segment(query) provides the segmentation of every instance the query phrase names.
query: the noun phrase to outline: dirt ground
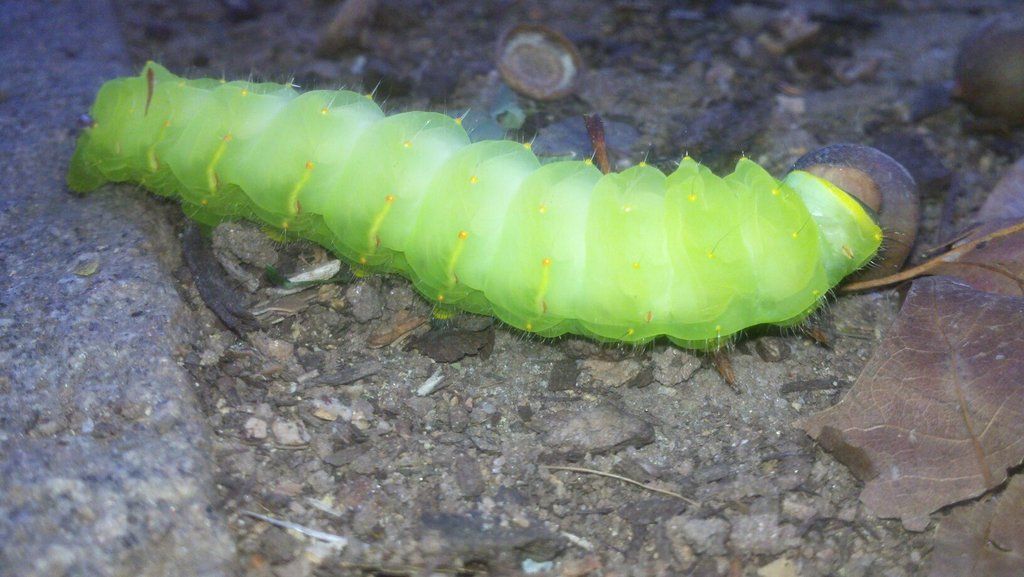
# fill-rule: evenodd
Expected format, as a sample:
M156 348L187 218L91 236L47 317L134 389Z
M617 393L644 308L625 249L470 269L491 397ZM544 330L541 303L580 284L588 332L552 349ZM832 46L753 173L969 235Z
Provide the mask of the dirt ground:
M934 525L920 534L869 514L858 501L860 482L792 423L841 399L895 315L900 296L891 290L838 298L815 321L833 339L827 348L798 331L753 333L730 350L738 389L729 388L708 359L664 344L635 349L600 346L578 339L540 340L478 318L431 319L431 309L401 277L365 277L282 295L260 273L268 263L287 274L326 263L331 257L312 244L275 242L252 226L230 225L216 230L212 249L233 275L260 328L238 338L206 308L187 269L180 269L181 289L205 327L183 357L214 428L220 497L250 576L472 574L813 576L921 575L927 568ZM373 91L389 112L412 109L494 111L499 104L526 114L510 138L548 140L556 148L587 155L575 129L555 131L594 111L618 127L610 140L617 164L647 160L666 169L685 151L722 172L744 153L778 175L805 152L833 142L873 143L905 163L922 186L922 249L967 223L1002 170L1024 152L1021 133L977 131L965 108L942 106L960 39L988 19L1020 10L1013 1L883 0L856 2L584 2L448 2L384 0L361 29L329 57L317 49L340 4L321 0L130 1L122 3L120 17L135 63L153 59L187 76L259 77L314 88L343 86ZM524 21L542 22L565 33L578 47L587 66L575 95L547 104L509 96L494 68L495 41L505 27ZM249 515L248 511L338 536L335 540L311 539ZM611 473L647 484L647 489L611 477L557 467L575 467ZM474 353L455 362L438 362L458 350Z

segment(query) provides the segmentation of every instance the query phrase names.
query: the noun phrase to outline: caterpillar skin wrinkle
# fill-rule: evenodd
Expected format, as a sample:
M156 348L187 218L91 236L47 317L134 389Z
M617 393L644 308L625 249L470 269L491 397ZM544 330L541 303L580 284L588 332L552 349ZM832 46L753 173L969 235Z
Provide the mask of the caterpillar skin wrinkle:
M110 181L135 181L155 193L179 199L189 217L208 224L239 218L256 220L323 245L359 269L407 275L424 296L437 304L493 316L518 329L544 336L574 333L605 340L639 343L664 335L682 348L712 349L740 330L759 324L792 325L814 310L834 284L872 259L883 237L878 226L857 201L827 181L800 170L778 181L752 161L742 159L732 174L719 178L687 156L671 175L641 163L620 173L603 174L588 161L541 163L527 145L510 140L471 142L459 120L435 112L407 112L388 116L367 96L344 90L299 92L280 84L181 78L150 62L139 76L114 79L103 85L90 112L94 123L80 135L67 177L70 189L84 193Z

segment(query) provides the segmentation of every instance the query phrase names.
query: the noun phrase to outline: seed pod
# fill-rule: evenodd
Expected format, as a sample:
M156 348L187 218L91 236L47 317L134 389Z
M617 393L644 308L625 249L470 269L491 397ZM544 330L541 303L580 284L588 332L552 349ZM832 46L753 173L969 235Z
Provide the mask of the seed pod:
M971 35L963 42L956 63L956 84L953 91L954 96L962 100L976 115L1000 118L1014 124L1024 124L1024 43L1024 26L1003 27L997 23L991 23Z

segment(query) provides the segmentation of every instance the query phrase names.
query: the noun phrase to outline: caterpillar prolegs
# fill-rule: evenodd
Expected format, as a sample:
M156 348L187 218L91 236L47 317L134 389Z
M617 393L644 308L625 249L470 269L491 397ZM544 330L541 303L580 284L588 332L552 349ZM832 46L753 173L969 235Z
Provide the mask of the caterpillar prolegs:
M732 174L719 178L687 156L670 175L643 163L618 173L603 174L589 162L565 161L542 164L528 146L511 140L471 142L459 119L432 112L407 112L388 116L366 96L345 90L299 92L281 84L179 78L153 62L138 75L104 83L91 110L92 124L79 138L67 179L71 190L89 191L108 181L135 181L158 194L178 198L192 217L207 224L235 218L253 219L323 245L352 264L370 271L398 272L410 278L420 293L435 303L493 316L518 329L545 336L574 333L605 340L640 343L664 335L681 347L705 349L753 324L793 324L805 317L840 280L872 259L882 239L881 230L858 202L829 182L803 171L793 171L779 182L751 160L740 160Z

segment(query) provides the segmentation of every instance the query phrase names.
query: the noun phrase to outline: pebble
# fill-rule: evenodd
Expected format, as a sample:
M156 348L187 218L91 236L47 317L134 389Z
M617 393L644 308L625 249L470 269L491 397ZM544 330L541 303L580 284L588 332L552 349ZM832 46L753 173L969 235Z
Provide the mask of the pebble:
M796 564L788 558L781 557L761 567L757 571L758 577L798 577L799 573Z
M276 527L272 527L262 534L260 541L260 551L272 565L277 565L289 562L296 557L300 542L290 535L284 530Z
M718 518L698 519L682 515L670 519L666 522L664 528L670 541L674 543L685 543L694 549L697 553L713 555L723 555L726 551L726 539L729 533L729 524L726 520Z
M799 545L796 528L790 525L780 525L778 513L771 512L743 516L733 521L730 539L730 545L733 551L756 554L776 554L781 553L788 549Z
M575 388L580 372L575 360L570 359L566 359L554 363L548 380L548 390L553 391L561 391Z
M655 352L652 356L654 364L654 379L667 386L674 386L689 380L701 365L701 361L697 356L674 347L668 347L663 350Z
M310 437L305 429L304 425L300 422L288 420L276 420L272 426L272 431L278 444L286 446L297 446L306 444L310 441Z
M464 454L456 459L453 472L455 477L456 482L462 494L466 498L475 498L481 495L485 489L485 482L477 460Z
M591 379L593 383L603 387L618 387L628 383L642 371L643 367L636 359L628 359L620 361L608 361L596 359L588 359L579 363L582 369Z
M360 323L365 323L381 317L383 308L381 298L379 291L368 283L360 281L350 286L345 292L345 299L349 306L349 312L356 321Z
M316 418L327 421L335 421L340 417L347 421L352 419L352 411L339 400L336 398L321 398L313 401L313 409L312 413Z
M542 128L538 133L532 147L533 151L540 156L579 158L589 158L593 152L593 146L584 123L577 115L557 121ZM606 145L611 155L627 155L640 138L640 131L630 124L604 119Z
M779 362L791 357L791 350L788 344L783 340L779 338L770 336L757 339L754 344L756 352L763 361L768 362Z
M268 435L268 427L266 421L255 417L250 417L244 422L243 429L245 438L251 440L264 440Z
M252 342L259 352L269 359L280 362L286 362L292 357L294 350L294 345L286 341L269 337L261 333L257 333L252 336Z
M279 245L256 225L239 221L221 223L214 230L212 236L212 243L216 251L227 251L246 264L262 269L277 264Z
M545 444L552 452L565 454L568 459L579 458L587 454L600 454L614 452L627 446L639 447L652 443L655 437L653 426L645 421L609 405L601 405L573 413L565 413L554 415L550 420L554 425L547 433Z

